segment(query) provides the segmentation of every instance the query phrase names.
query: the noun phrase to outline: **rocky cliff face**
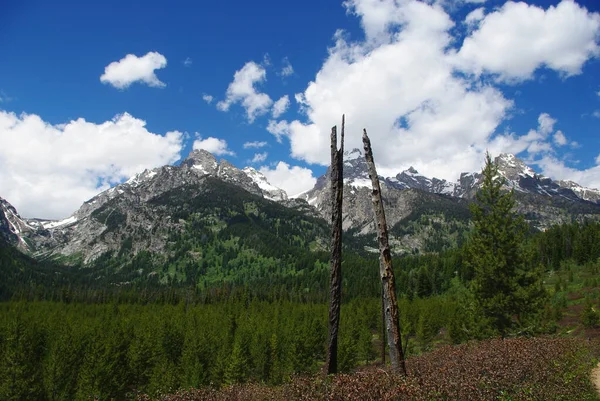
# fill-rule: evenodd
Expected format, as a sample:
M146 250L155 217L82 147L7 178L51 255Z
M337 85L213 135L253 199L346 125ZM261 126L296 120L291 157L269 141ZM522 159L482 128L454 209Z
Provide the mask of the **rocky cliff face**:
M23 219L21 218L16 210L7 200L0 198L0 238L6 243L16 247L23 251L28 251L29 248L22 235L35 229Z

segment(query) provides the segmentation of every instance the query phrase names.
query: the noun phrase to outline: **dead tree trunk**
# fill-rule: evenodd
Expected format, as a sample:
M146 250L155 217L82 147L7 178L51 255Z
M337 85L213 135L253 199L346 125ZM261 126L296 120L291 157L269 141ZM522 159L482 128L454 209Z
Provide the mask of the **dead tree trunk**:
M331 187L332 225L331 248L330 275L330 298L328 336L328 343L325 368L327 374L332 374L337 373L337 363L338 333L340 316L341 298L341 270L342 248L342 206L343 184L343 156L344 134L344 116L342 116L341 144L339 151L337 148L337 127L333 127L331 133Z
M398 371L400 368L406 376L406 369L402 347L400 327L399 326L399 313L397 303L395 288L395 280L392 268L392 262L388 239L388 233L381 193L380 185L374 162L370 141L365 128L363 132L363 142L366 160L368 168L368 172L372 182L372 200L374 208L375 220L378 232L378 239L380 254L380 276L382 281L383 303L387 333L387 338L389 349L390 362L393 370Z
M382 325L381 334L381 361L383 366L385 366L386 362L386 356L385 358L386 350L385 342L386 340L386 325L384 301L384 297L383 286L381 288L381 316L382 322L381 320Z

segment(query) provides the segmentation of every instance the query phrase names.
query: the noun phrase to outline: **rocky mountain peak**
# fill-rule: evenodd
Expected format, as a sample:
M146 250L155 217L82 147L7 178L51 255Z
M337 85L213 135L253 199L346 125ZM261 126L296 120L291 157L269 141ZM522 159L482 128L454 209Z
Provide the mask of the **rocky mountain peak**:
M523 161L512 154L503 153L495 158L495 162L498 167L499 173L509 180L512 181L518 181L520 177L527 177L525 176L535 177L536 174L535 171L528 166Z
M387 184L397 189L417 189L434 193L442 193L451 194L454 190L454 184L449 183L445 180L441 180L437 178L433 178L431 179L418 173L418 172L412 165L409 168L396 175L396 177L384 179Z
M363 158L363 156L362 151L358 148L353 148L352 150L344 152L344 161L349 161L361 158Z
M600 203L600 191L597 189L584 187L572 181L565 181L561 180L556 183L563 188L568 189L574 192L578 196L583 199L589 201L596 203Z
M252 167L245 167L243 171L262 191L264 197L271 200L278 201L284 201L288 199L288 194L284 190L273 185L269 183L266 177L259 171Z
M217 166L216 176L225 181L232 183L241 187L249 192L262 196L262 192L258 185L245 173L241 170L226 160L221 159Z
M181 164L182 167L192 168L196 170L201 173L212 175L216 175L218 166L217 160L213 154L203 149L196 149L191 152L184 160Z

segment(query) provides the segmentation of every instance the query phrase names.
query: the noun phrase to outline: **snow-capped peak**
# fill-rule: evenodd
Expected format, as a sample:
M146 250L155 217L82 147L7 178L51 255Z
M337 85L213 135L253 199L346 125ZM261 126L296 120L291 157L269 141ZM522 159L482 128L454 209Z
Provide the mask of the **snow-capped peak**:
M512 154L502 153L495 160L498 167L500 173L505 177L510 180L518 180L520 176L527 177L525 176L535 177L536 173L533 169L526 165L523 161Z
M150 170L146 169L140 173L135 174L135 175L128 179L125 183L133 187L139 186L141 183L147 181L151 179L158 174L157 169Z
M181 166L186 166L193 169L202 174L215 175L217 174L218 164L217 160L213 154L203 149L198 149L191 152L181 164Z
M363 156L361 150L357 148L355 148L350 151L345 151L344 154L344 161L349 161L357 159L362 157Z
M242 171L260 188L263 193L263 196L269 199L277 201L287 200L288 196L286 192L282 189L275 186L269 183L266 177L259 171L252 167L245 167Z

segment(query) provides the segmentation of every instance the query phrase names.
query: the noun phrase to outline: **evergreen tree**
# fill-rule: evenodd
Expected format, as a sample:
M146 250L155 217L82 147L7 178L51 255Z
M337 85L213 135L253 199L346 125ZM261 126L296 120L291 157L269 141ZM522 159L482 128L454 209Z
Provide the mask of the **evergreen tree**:
M482 314L489 321L490 325L504 337L517 323L523 323L526 318L540 309L545 293L541 283L540 272L527 266L530 260L527 256L525 246L525 237L527 227L522 217L515 213L515 203L513 191L504 191L504 179L499 175L497 166L488 153L482 173L483 184L471 206L474 229L466 250L466 263L473 271L472 291Z

